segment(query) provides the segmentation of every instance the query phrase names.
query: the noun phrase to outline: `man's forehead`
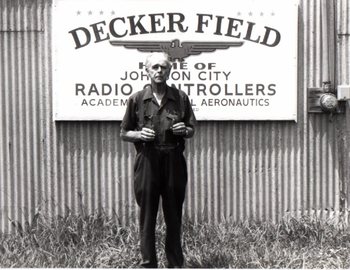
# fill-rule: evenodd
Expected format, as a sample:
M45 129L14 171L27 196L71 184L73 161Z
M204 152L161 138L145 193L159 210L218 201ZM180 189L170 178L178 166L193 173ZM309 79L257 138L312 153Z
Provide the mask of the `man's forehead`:
M164 60L159 60L157 61L152 61L150 62L150 66L168 66L168 63Z

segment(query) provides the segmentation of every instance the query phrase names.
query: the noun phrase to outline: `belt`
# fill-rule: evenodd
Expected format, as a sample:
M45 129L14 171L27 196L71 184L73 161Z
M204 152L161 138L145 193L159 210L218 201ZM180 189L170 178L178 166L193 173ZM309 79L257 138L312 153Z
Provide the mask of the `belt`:
M172 150L177 148L179 146L177 145L154 145L154 148L158 150Z
M173 144L156 144L152 142L147 142L149 143L143 143L143 146L146 147L150 147L154 148L158 150L171 150L175 149L180 145L179 143Z

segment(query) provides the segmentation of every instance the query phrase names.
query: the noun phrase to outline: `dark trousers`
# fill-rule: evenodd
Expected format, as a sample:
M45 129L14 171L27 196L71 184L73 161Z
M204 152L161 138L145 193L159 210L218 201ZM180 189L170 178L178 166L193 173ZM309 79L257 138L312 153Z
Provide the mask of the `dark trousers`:
M135 181L134 186L136 199L141 211L140 216L140 230L141 242L142 266L146 267L157 268L157 261L155 243L155 228L159 202L160 196L162 197L162 204L166 226L166 231L165 250L168 263L168 267L182 266L184 260L181 245L181 228L182 208L184 200L187 180L187 169L185 160L181 149L178 147L174 149L161 149L150 146L144 146L141 151L137 154L135 164L134 171Z

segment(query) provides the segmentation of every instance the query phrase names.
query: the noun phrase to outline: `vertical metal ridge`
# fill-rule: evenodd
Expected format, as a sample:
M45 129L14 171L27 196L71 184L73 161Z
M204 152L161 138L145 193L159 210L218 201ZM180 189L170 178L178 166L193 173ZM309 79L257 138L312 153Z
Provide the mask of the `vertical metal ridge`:
M307 5L309 1L300 1L299 27L298 42L298 66L300 70L298 74L298 93L299 91L298 100L299 105L298 108L298 121L299 131L298 133L301 144L298 148L301 154L304 154L299 165L300 177L303 179L308 179L309 175L307 163L308 163L308 140L307 135L309 127L308 122L308 114L306 113L307 107L307 92L306 90L309 85L309 53L310 49L308 35L310 16L308 5ZM307 180L305 180L300 183L300 188L297 192L300 198L299 202L294 205L295 209L287 214L299 217L304 214L307 208Z
M0 130L0 228L3 229L5 228L5 218L6 212L5 207L5 177L6 179L5 172L5 161L6 163L5 153L4 140L5 136L4 132L5 122L5 115L3 112L3 108L5 103L3 95L5 91L0 91L0 105L2 108L0 111L0 118L2 126ZM4 60L2 60L2 64L0 64L0 89L5 89L4 84L4 69L5 71L4 64ZM4 25L3 21L4 13L3 3L0 0L0 25ZM4 38L0 38L0 55L0 59L4 59L4 51L2 48L4 48L3 39Z
M337 68L338 72L338 84L350 85L350 5L348 1L344 0L338 0L337 3L338 14L337 21L338 21L337 25L338 35L337 39L338 45L338 64ZM338 138L338 150L342 158L341 162L345 168L341 168L342 178L339 182L340 197L339 204L341 209L346 209L347 213L343 214L349 223L349 213L348 213L350 194L349 182L350 176L350 170L348 164L350 164L350 149L349 145L350 137L350 132L349 105L349 101L347 101L346 110L346 118L342 119L343 127L342 132Z
M264 196L263 189L264 185L263 184L264 179L263 168L263 138L264 138L262 125L260 123L258 126L257 139L257 143L256 148L258 149L257 158L257 163L256 161L257 167L256 169L257 173L257 178L256 178L258 182L257 187L258 191L257 192L257 198L258 220L261 221L265 219L264 216L264 207L263 200Z

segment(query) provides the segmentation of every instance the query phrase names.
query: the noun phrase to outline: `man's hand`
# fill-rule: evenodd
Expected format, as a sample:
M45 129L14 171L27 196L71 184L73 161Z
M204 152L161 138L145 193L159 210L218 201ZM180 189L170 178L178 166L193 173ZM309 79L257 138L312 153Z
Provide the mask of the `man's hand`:
M151 129L144 127L143 127L141 131L140 138L143 141L153 141L155 138L155 131Z
M123 129L121 131L121 138L125 141L132 142L149 141L153 141L155 138L155 134L154 130L148 128L144 128L140 131L135 131L131 130L127 131Z
M184 123L185 122L181 122L177 123L172 126L172 130L174 135L185 136L186 136L187 130L186 132L186 127Z

